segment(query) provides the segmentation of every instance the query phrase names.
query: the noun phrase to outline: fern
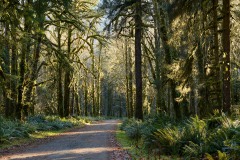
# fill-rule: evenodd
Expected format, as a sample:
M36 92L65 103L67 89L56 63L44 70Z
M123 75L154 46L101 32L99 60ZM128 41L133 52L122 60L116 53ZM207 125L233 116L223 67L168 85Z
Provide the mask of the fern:
M191 141L198 144L202 143L205 138L206 138L207 130L206 126L208 126L205 124L207 123L202 120L200 120L198 116L194 117L191 117L189 121L187 121L185 125L186 125L186 129L184 135L185 135L184 138L185 141Z
M159 129L154 133L155 135L155 143L161 148L168 154L175 154L175 155L179 153L181 149L181 147L182 131L178 129L180 128L175 127L171 128L167 127L168 128Z
M186 145L183 147L184 151L183 152L186 157L193 158L197 158L203 154L204 152L204 145L202 144L196 144L190 141L188 145Z
M217 151L217 158L219 160L227 160L231 159L230 156L227 155L227 153L219 151ZM208 153L207 154L206 152L205 157L207 160L212 160L216 159L216 158L215 158L211 155Z

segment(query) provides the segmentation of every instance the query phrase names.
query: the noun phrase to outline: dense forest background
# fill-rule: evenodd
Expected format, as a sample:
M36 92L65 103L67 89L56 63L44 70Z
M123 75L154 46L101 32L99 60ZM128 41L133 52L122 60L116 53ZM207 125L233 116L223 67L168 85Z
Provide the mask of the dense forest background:
M199 1L191 0L166 1L158 0L152 0L148 1L140 0L109 1L105 0L99 2L94 0L90 1L74 0L69 1L43 0L2 0L0 6L0 51L1 55L0 84L1 113L9 118L24 119L30 115L38 114L57 115L64 117L79 115L133 117L143 120L143 116L163 113L178 119L192 115L207 116L217 110L230 114L234 110L238 110L240 101L239 60L240 44L240 4L238 0L203 0Z

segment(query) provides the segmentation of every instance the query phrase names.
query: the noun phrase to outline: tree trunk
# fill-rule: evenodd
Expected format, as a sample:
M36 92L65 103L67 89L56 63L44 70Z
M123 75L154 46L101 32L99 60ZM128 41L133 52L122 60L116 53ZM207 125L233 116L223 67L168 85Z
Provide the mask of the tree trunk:
M17 68L17 54L16 43L16 39L15 34L16 36L16 31L15 26L12 26L12 36L13 34L12 40L14 41L12 47L11 65L11 75L13 76L17 76L18 73ZM12 114L13 118L15 116L17 100L17 80L13 78L11 80L11 104L13 111L12 109Z
M81 104L80 106L81 101L78 99L80 98L78 92L75 92L75 105L76 111L76 115L79 116L81 115Z
M24 104L24 108L28 108L26 109L29 110L31 114L34 114L34 107L32 103L33 99L33 91L34 83L38 76L37 70L38 72L38 66L40 55L41 47L42 35L40 34L38 34L36 50L34 54L32 67L30 71L31 72L30 74L30 78L28 84L26 88Z
M142 52L141 48L142 32L142 7L141 0L136 0L136 6L135 25L135 70L136 88L136 100L135 117L136 119L140 119L143 120L143 112L142 89Z
M112 104L113 100L112 102L113 96L113 95L112 91L113 93L112 89L111 84L108 84L108 87L107 92L108 96L106 97L108 97L107 102L107 107L108 105L107 112L107 116L112 116L112 108L113 102Z
M129 60L128 65L129 63L129 74L128 72L129 76L128 74L129 80L129 86L128 84L129 88L129 117L132 118L133 118L134 113L134 109L133 98L134 100L133 95L133 78L132 65L133 61L132 63L132 56L131 47L129 47L128 52Z
M4 73L6 74L10 74L10 54L9 37L9 25L6 21L5 26L5 35L4 35L6 40L5 41L5 45L3 50L3 54L1 56L2 59L4 63L3 62L2 68ZM8 94L11 84L10 82L7 78L3 87L4 106L5 110L5 116L7 117L11 117L13 112L13 111L12 107L10 103L11 101L9 97L9 92Z
M64 87L64 117L68 117L70 114L70 83L71 81L70 76L70 74L71 76L70 71L65 71Z
M16 111L16 118L21 120L22 118L22 111L23 109L24 116L28 116L28 108L26 107L23 108L23 99L24 83L25 75L26 59L26 55L30 52L30 48L31 44L30 45L31 40L28 34L30 33L31 29L31 20L28 19L30 18L24 17L24 32L22 44L22 52L20 57L19 74L21 75L19 75L18 92L18 99ZM26 5L28 10L31 5L32 1L30 0L26 1L25 7ZM24 4L24 1L23 2Z
M167 29L165 24L166 22L166 18L164 12L162 8L162 3L163 2L159 1L160 15L161 15L160 19L161 25L160 29L161 37L163 44L163 45L165 52L165 60L168 65L171 65L172 63L172 57L169 44L168 43L168 36ZM179 119L181 118L180 106L178 102L174 99L177 98L176 85L175 81L173 79L169 79L169 84L171 92L172 100L176 118Z
M229 114L230 114L231 101L230 80L231 82L230 69L231 69L230 66L230 0L223 0L223 6L222 10L223 14L223 25L222 23L223 31L222 36L223 54L223 94L223 111Z
M27 84L25 93L24 98L25 96L24 103L24 108L28 110L32 114L34 114L34 107L33 102L34 96L33 92L34 84L37 79L38 75L38 65L40 57L41 47L43 33L42 32L44 29L44 22L45 18L44 9L40 12L37 12L37 17L38 25L36 29L36 35L37 39L36 44L36 49L33 56L33 59L30 58L29 53L27 55L27 60L33 60L31 61L30 62L31 65L29 79ZM37 5L44 7L43 2L41 1L36 1ZM32 61L32 65L31 63Z
M70 106L70 115L73 116L74 116L75 112L75 109L74 106L75 108L74 104L75 100L74 101L75 97L75 90L73 86L72 88L71 91L72 89L71 93Z
M62 83L62 62L59 60L58 68L57 85L58 83L57 88L57 95L58 109L58 113L60 117L61 117L65 116L62 114L64 113L63 108L63 98ZM58 49L59 54L58 52L59 55L61 52L61 30L59 26L57 29L57 33Z
M129 55L128 57L128 51L127 38L125 38L125 57L124 55L125 59L125 66L126 82L126 103L127 117L130 118L130 113L129 98L129 67L128 63L129 65L128 61L129 57L128 59Z
M65 73L64 90L64 117L68 117L70 114L70 89L71 85L70 87L71 79L71 68L69 68L65 66ZM67 44L67 58L70 59L71 55L70 57L71 51L71 42L72 44L71 40L72 32L71 26L68 26L68 35L67 39L68 37Z
M23 84L24 80L25 68L25 64L26 54L25 49L22 49L22 52L20 60L20 67L19 65L20 71L20 76L18 86L19 84L18 89L18 102L16 110L16 115L17 119L21 120L22 118L22 112L23 106L22 102L23 92ZM22 45L25 46L25 44ZM24 46L23 48L25 48Z
M84 97L85 97L84 100L84 115L87 116L88 116L88 92L87 79L86 80L87 76L87 70L86 72L86 78L84 79L85 83L85 84L84 88L85 86Z
M119 117L122 118L122 99L120 94L119 97Z
M204 30L202 31L202 35L201 37L197 43L196 59L197 59L196 65L197 73L197 79L199 80L199 84L203 84L199 86L198 87L199 102L198 105L199 115L202 117L206 115L208 111L209 106L208 108L209 103L208 101L208 97L206 93L207 86L206 85L207 78L206 75L206 71L205 67L206 65L206 61L207 49L205 41L206 39L206 30L203 28L207 27L205 25L207 14L204 7L202 5L201 10L201 18L200 16L201 25L199 26L200 30Z
M97 99L96 110L97 116L100 116L100 110L101 98L100 94L101 96L101 73L100 75L101 71L101 54L99 54L98 61L98 70L97 85ZM102 49L102 48L101 46L100 49L100 53Z
M155 79L156 97L156 104L157 114L160 110L164 110L167 111L166 107L165 106L162 94L163 90L161 89L163 88L161 80L161 74L160 65L161 61L160 61L162 57L161 54L160 43L161 25L160 20L161 20L159 4L158 5L157 0L154 0L153 3L155 15L154 19L155 27L154 31L155 47L154 51L155 57Z
M95 76L96 75L94 75L93 76L92 83L92 111L91 109L92 113L92 116L96 116L96 112L95 99ZM92 73L95 74L95 56L93 54L92 57Z
M58 113L60 117L63 117L64 116L63 105L63 98L62 83L62 66L63 65L59 64L58 69L58 81L57 79L58 84L57 93L58 109Z
M220 75L219 54L219 50L218 33L218 14L217 10L218 6L218 0L213 0L213 8L214 6L213 15L213 24L214 40L214 56L215 76L215 80L216 80L215 84L216 94L217 106L216 108L220 110L222 109L221 90Z
M160 50L160 40L158 36L159 34L156 28L155 30L155 52L154 50L156 60L155 61L155 73L156 77L155 79L156 95L156 105L157 113L159 113L161 109L162 110L166 110L162 104L163 104L162 101L163 103L162 96L162 90L160 74L160 59L161 55Z

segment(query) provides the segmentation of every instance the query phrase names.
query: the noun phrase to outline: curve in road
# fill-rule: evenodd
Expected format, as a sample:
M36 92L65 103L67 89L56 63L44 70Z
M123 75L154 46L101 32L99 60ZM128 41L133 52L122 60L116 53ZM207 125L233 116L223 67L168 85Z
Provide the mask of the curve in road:
M111 159L111 154L114 150L114 147L111 146L110 141L111 135L115 132L118 121L116 120L105 120L107 121L97 122L80 129L68 132L47 143L36 146L32 148L26 149L21 153L17 153L0 159L23 160L75 160L73 159L80 160L106 160Z

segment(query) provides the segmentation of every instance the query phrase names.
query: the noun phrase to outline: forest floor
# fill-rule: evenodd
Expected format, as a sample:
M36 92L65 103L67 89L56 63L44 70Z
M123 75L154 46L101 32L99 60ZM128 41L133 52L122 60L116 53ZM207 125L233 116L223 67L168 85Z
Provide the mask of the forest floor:
M0 160L9 160L7 159L18 160L64 160L68 159L75 160L73 159L80 160L125 160L130 159L130 156L117 144L115 136L116 131L119 121L115 120L103 120L105 121L95 122L82 128L77 128L67 132L61 134L51 139L41 143L35 143L11 150L3 156L0 156Z

